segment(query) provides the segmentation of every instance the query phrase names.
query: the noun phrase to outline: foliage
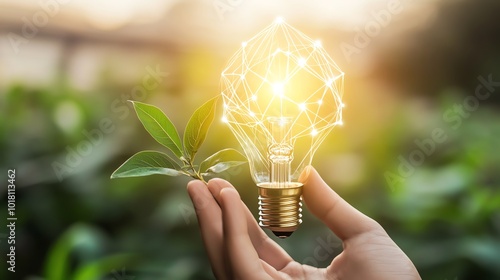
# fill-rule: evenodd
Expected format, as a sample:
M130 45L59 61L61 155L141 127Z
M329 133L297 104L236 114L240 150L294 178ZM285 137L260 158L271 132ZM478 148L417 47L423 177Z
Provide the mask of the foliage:
M222 172L245 163L246 159L242 154L233 149L225 149L217 152L206 159L198 166L193 163L198 150L205 140L208 131L214 119L218 97L215 97L206 102L193 113L186 126L183 138L183 147L178 133L175 127L168 117L157 107L139 102L132 102L136 111L137 115L144 127L156 141L164 146L176 156L177 160L173 159L166 154L154 151L145 151L135 154L119 167L111 176L111 178L118 178L144 176L155 174L171 176L185 175L205 182L204 177Z
M0 263L0 279L76 279L165 279L188 280L213 279L197 224L195 212L185 190L186 176L145 176L119 180L109 180L109 175L128 158L140 150L146 149L144 155L160 160L161 169L154 163L139 171L148 173L179 171L168 166L172 160L182 167L184 163L178 156L188 159L182 134L170 139L162 131L174 132L165 120L157 127L162 145L144 132L138 122L132 122L135 107L124 100L143 79L122 79L116 61L127 64L128 70L143 68L142 63L170 63L175 81L164 80L155 90L145 89L143 100L154 100L170 108L172 121L187 121L192 99L200 97L200 91L217 92L218 68L223 67L220 56L225 50L198 45L193 49L186 45L181 51L165 48L166 57L153 54L149 44L142 49L133 42L129 57L123 58L123 52L102 60L103 73L77 68L89 77L98 76L98 85L77 91L70 80L64 80L68 64L74 69L76 52L64 52L59 63L41 64L49 75L61 80L39 84L27 71L17 85L2 83L0 93L0 173L15 167L18 171L16 201L18 216L16 223L16 275L7 271L6 262ZM351 75L346 86L346 125L326 140L315 156L314 164L327 183L351 204L379 222L416 265L423 279L438 280L499 279L500 241L500 154L498 150L500 137L499 88L475 110L462 115L462 126L453 130L442 123L443 113L468 104L478 85L478 75L500 80L499 36L492 36L499 30L496 16L500 1L441 1L445 5L435 10L439 16L419 25L412 34L401 31L396 44L371 44L383 47L363 75ZM276 240L297 261L324 266L343 249L327 229L303 207L303 226L287 241ZM414 141L427 139L437 126L447 130L448 140L440 145L398 186L391 188L382 175L387 171L398 173L400 155L406 158L418 147ZM202 177L210 167L221 172L225 168L226 152L210 158L211 151L230 147L236 142L230 137L212 137L208 134L197 154L195 169ZM258 208L253 181L237 172L247 167L241 166L216 176L229 176L254 215ZM82 156L78 163L65 161L88 137L106 117L112 121L115 131L102 135L87 156ZM61 39L55 34L48 39L47 49L38 49L34 44L14 58L34 60L36 53L46 56L49 45ZM58 180L50 164L55 161L66 164L71 171ZM75 36L77 51L83 41L84 49L97 50L102 43ZM356 34L345 32L344 37L331 37L331 32L321 37L332 41L352 40ZM6 188L0 188L0 212L7 213ZM8 252L7 233L5 228L0 233L0 251ZM211 126L210 132L220 136L230 132L223 126ZM121 50L126 42L119 41L114 47ZM13 76L8 68L3 81ZM353 60L350 69L353 74L357 68ZM176 106L162 101L176 99ZM453 42L442 40L447 33ZM386 36L374 38L385 43ZM144 54L152 56L144 62ZM137 262L130 255L141 257Z
M129 254L119 254L103 257L93 261L84 261L71 273L70 265L71 255L80 257L80 259L84 259L83 256L93 251L99 251L102 243L102 234L96 228L81 224L76 224L65 232L53 246L48 255L45 266L45 279L50 280L66 280L70 279L75 280L100 279L111 271L117 267L122 267L130 264L134 261L134 257Z

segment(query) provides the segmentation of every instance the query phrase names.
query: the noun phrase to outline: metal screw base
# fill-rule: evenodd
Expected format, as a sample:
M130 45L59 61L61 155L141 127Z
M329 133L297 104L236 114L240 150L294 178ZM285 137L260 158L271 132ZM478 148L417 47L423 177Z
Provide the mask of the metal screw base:
M302 183L289 183L287 187L275 188L270 183L258 184L259 194L259 223L261 227L268 228L279 238L285 238L290 236L298 227L302 221L301 207Z

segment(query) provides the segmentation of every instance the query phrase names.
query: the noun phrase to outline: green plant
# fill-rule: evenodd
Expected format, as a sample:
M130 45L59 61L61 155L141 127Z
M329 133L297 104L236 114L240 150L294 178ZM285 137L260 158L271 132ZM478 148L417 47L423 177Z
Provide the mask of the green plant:
M219 97L216 97L211 99L198 108L193 114L187 124L184 133L182 143L176 128L167 116L157 107L144 103L131 101L139 119L144 127L155 140L164 146L175 155L175 159L167 154L156 151L142 151L135 154L122 164L111 176L111 178L118 178L144 176L156 174L171 176L185 175L205 182L205 176L210 176L227 170L233 167L246 163L246 158L242 154L235 150L230 148L221 150L215 153L204 160L198 165L195 164L195 157L200 147L204 141L215 116L216 106Z
M107 275L118 268L133 264L138 261L138 257L131 254L121 254L103 255L102 248L102 244L106 238L100 230L92 226L84 224L75 224L65 231L57 241L52 246L48 254L45 263L45 268L44 277L48 280L67 280L102 279L103 276Z

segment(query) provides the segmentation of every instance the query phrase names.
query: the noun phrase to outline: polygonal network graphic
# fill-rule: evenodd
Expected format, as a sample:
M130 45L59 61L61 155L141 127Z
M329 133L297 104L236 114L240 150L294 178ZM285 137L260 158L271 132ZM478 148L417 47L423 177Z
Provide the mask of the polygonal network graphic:
M309 161L317 147L334 126L342 124L342 101L344 73L330 57L319 41L314 41L281 19L277 19L274 23L249 40L242 43L241 47L231 59L221 76L221 85L224 102L224 121L228 123L240 142L247 138L253 140L247 145L254 145L262 161L266 160L266 151L269 146L284 141L289 141L293 147L301 137L307 149L304 161ZM282 120L286 129L279 138L270 129L270 121Z

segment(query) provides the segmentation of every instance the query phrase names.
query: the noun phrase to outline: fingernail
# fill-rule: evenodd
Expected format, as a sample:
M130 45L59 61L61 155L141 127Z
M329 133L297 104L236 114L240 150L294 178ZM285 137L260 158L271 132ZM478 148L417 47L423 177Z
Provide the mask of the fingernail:
M186 187L188 191L188 194L191 195L190 189L195 188L197 188L194 186L198 183L197 182L196 180L192 180L188 182Z
M219 195L223 196L221 195L224 193L226 193L231 191L232 192L236 193L236 194L239 198L239 194L235 189L229 188L222 188L220 191ZM225 196L228 194L224 195Z
M306 166L305 169L304 169L299 177L298 181L302 183L304 183L307 179L308 178L312 167L310 166Z

